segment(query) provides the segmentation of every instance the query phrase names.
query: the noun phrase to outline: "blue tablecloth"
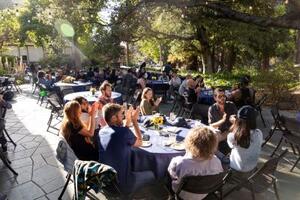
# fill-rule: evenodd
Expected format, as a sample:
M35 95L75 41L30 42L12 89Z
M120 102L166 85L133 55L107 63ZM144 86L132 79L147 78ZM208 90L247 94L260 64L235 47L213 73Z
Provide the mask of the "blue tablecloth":
M54 84L56 86L60 88L60 89L71 88L72 88L74 92L78 92L85 91L94 83L90 82L84 82L74 81L74 83L68 83L58 82Z
M94 94L96 95L91 95L93 94L89 91L84 91L86 92L77 92L69 94L68 93L65 97L64 95L64 101L66 102L72 100L77 97L80 96L86 98L89 103L92 103L98 100L98 96L102 95L101 94L99 91ZM122 104L123 102L122 95L121 93L113 92L112 93L112 99L113 99L115 103Z
M162 178L166 175L169 164L172 158L176 156L184 155L186 151L179 151L171 149L170 147L164 146L162 141L168 138L164 139L164 136L159 136L158 131L149 129L147 130L140 125L142 131L146 134L150 135L150 139L152 146L144 148L143 147L137 148L132 148L131 162L131 166L133 171L139 171L150 170L154 172L156 178ZM177 139L181 139L185 138L189 130L185 128L179 128L182 130L178 134Z

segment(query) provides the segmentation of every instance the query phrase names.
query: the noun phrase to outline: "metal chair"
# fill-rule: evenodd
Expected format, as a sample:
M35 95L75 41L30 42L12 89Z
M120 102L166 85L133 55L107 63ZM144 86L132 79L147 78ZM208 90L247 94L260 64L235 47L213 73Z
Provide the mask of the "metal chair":
M281 145L283 141L291 146L292 150L294 155L298 157L296 161L290 170L292 172L300 160L300 127L299 122L296 121L296 120L288 118L284 116L281 116L281 120L280 129L283 133L279 142L275 148L271 155L272 158Z
M53 125L52 123L53 119L53 118L60 119L63 117L63 105L61 103L59 98L57 94L54 93L49 96L48 96L47 100L48 102L51 106L51 111L49 119L47 123L48 127L47 126L47 131L49 131L49 128L52 128L56 130L60 130L55 126L60 123L61 120Z
M177 191L175 191L175 199L180 199L179 195L181 191L184 191L197 194L209 194L213 195L218 199L223 199L223 186L226 182L231 173L231 171L226 171L215 175L195 176L187 176L182 178L179 184ZM216 193L218 192L219 194Z
M0 149L0 158L3 162L6 167L16 176L18 176L18 173L10 166L11 162L3 152L1 148Z
M267 137L263 140L265 140L263 144L262 143L262 147L268 142L276 131L280 131L285 129L284 125L283 125L282 121L277 105L271 107L271 111L270 111L272 116L274 120L274 122L271 127Z
M225 193L224 198L232 192L241 188L245 188L251 191L251 195L253 200L255 200L255 193L261 193L265 191L272 186L273 186L276 197L277 200L279 200L279 196L276 183L277 179L274 175L275 172L279 162L284 156L287 152L287 150L285 150L281 155L275 158L272 158L267 161L262 167L254 172L247 180L243 181L235 186L227 192Z
M5 122L4 124L3 131L8 138L10 143L11 142L14 146L15 148L17 145L13 140L8 133L8 132L5 127ZM7 108L3 106L1 108L1 116L0 120L5 120L6 112L7 112Z
M266 94L265 94L255 103L254 107L259 113L264 126L265 128L266 126L266 124L262 114L262 107L265 102L267 99L268 95Z

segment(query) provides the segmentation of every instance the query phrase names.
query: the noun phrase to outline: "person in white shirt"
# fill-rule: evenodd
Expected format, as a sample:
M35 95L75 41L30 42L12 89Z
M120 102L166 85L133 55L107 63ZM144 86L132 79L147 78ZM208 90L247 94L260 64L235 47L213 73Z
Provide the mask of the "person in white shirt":
M169 82L169 77L166 72L163 72L161 76L159 76L158 80L166 82Z
M186 176L195 176L214 175L223 172L221 161L214 155L217 149L218 141L216 134L207 128L195 128L190 131L185 139L185 143L186 153L184 156L179 156L172 159L168 168L168 171L172 180L172 188L175 193L178 188L179 184L182 178ZM185 200L198 199L203 199L207 194L196 194L184 191L180 191L179 197Z
M256 168L257 164L261 151L261 145L263 141L263 136L262 131L256 128L256 123L257 111L251 106L247 105L240 108L237 114L237 118L234 123L232 130L227 137L227 142L229 146L232 150L230 156L230 167L235 170L241 172L250 172Z
M83 98L85 97L80 96L79 97L75 97L77 98L73 99L79 103L81 107L81 112L80 119L86 126L89 122L89 104L87 100L88 99Z

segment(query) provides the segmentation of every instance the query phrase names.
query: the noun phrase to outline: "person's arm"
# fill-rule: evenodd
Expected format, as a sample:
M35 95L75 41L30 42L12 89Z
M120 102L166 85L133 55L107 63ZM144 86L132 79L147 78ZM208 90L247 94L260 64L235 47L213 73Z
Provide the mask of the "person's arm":
M86 128L85 126L81 129L79 133L84 136L88 137L92 137L94 136L95 126L95 112L98 108L99 104L95 103L94 103L92 107L91 112L88 114L90 114L88 126Z
M126 124L127 128L132 122L134 129L134 134L136 138L135 143L133 145L134 147L138 147L142 145L142 135L137 121L139 114L140 110L138 106L136 110L131 109L133 108L131 107L126 113Z
M215 128L219 128L226 120L227 115L228 114L224 113L222 119L216 122L210 124L210 126L214 127Z

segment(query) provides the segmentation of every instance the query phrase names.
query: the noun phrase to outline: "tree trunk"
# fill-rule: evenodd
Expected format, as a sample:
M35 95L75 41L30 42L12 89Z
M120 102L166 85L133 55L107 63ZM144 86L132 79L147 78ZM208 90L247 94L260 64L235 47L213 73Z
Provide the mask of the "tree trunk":
M295 64L300 64L300 31L298 30L296 42L296 57Z
M262 69L266 70L269 69L269 62L270 58L268 54L264 54L263 56L262 65Z
M229 50L228 61L227 65L227 69L230 73L231 72L236 61L236 55L237 57L236 52L236 50L234 46L232 45Z

